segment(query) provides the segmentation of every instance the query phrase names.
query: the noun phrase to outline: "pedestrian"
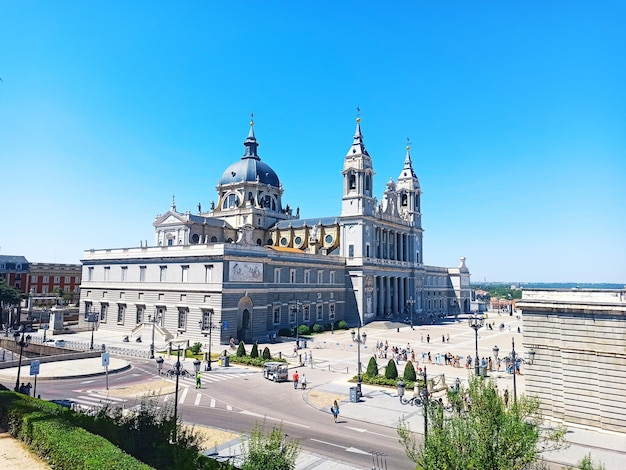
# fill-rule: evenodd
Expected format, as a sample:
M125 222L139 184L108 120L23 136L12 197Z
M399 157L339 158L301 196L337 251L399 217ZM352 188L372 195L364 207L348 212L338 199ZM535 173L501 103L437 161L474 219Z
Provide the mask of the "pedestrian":
M30 391L31 393L32 386L30 382L28 382L28 383L25 387L25 391L24 393L29 396L30 396Z
M312 369L313 365L312 351L309 351L309 363Z
M294 346L293 351L293 356L291 357L296 357L298 353L298 349L297 342Z
M306 390L307 382L306 375L303 373L300 381L302 386L302 389L305 390Z
M446 342L449 343L449 334L447 334L446 338Z
M430 341L430 336L431 335L427 334L427 343L431 342Z
M424 342L423 333L420 333L420 342L422 343Z
M442 343L445 343L445 336L446 335L442 334Z
M509 396L508 389L506 389L504 393L504 401L505 407L508 406Z
M337 423L337 419L340 412L339 407L337 400L334 400L333 406L331 408L331 413L333 414L334 422Z
M294 389L296 389L298 388L298 384L299 378L298 371L296 370L293 375Z
M200 389L201 387L201 375L199 370L197 373L196 371L196 389Z

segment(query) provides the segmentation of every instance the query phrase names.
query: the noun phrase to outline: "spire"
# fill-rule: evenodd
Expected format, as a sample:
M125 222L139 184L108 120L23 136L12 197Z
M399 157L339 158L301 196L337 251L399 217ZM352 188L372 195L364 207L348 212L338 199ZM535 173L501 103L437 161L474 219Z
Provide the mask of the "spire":
M352 145L346 156L347 157L351 157L360 154L365 155L369 157L368 153L363 142L363 136L361 132L360 123L361 120L360 115L360 109L361 108L357 107L357 111L356 128L354 136Z
M251 113L250 128L249 133L245 142L244 143L245 148L246 146L244 157L243 155L242 159L250 158L253 158L260 161L260 157L257 154L257 149L259 144L257 142L254 131L254 115L255 114Z
M172 197L172 201L171 208L170 210L175 212L176 211L175 196L174 194Z
M412 164L410 153L411 144L409 139L407 136L406 156L404 161L404 165L399 179L406 178L417 178L417 177L413 169Z

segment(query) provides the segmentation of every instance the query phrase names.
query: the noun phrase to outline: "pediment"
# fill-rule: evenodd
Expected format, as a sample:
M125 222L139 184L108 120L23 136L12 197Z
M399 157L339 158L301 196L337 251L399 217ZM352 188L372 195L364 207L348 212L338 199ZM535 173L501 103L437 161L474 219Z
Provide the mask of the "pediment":
M175 214L171 212L165 214L156 220L153 225L155 226L168 225L175 225L185 224L186 220Z

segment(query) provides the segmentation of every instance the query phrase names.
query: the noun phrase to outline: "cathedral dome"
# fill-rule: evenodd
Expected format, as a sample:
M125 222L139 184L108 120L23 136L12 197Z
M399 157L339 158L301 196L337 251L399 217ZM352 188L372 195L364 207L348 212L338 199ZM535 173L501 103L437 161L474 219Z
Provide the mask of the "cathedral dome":
M244 144L246 149L243 157L238 161L230 165L224 172L218 183L222 185L243 182L257 182L279 188L280 184L279 178L272 168L261 160L257 153L258 144L255 137L254 130L254 122L251 120L249 134Z

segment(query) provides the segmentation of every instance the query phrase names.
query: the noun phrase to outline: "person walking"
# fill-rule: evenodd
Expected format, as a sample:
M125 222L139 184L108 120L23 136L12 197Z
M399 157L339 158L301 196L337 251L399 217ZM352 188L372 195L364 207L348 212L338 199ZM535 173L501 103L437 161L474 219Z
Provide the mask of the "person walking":
M298 371L296 370L293 375L294 390L295 389L299 388L298 387L299 378Z
M333 406L331 408L331 413L333 414L334 422L337 423L337 419L340 411L339 410L339 406L337 400L334 400Z
M505 407L508 407L509 396L508 389L505 389L504 396L504 401Z
M201 387L201 375L199 370L197 373L196 371L196 389L200 389Z
M430 336L431 335L427 334L427 343L431 342L430 341Z
M309 351L309 363L311 368L313 368L313 362L312 351Z
M307 382L306 375L303 373L301 378L300 381L302 388L302 390L306 390Z

